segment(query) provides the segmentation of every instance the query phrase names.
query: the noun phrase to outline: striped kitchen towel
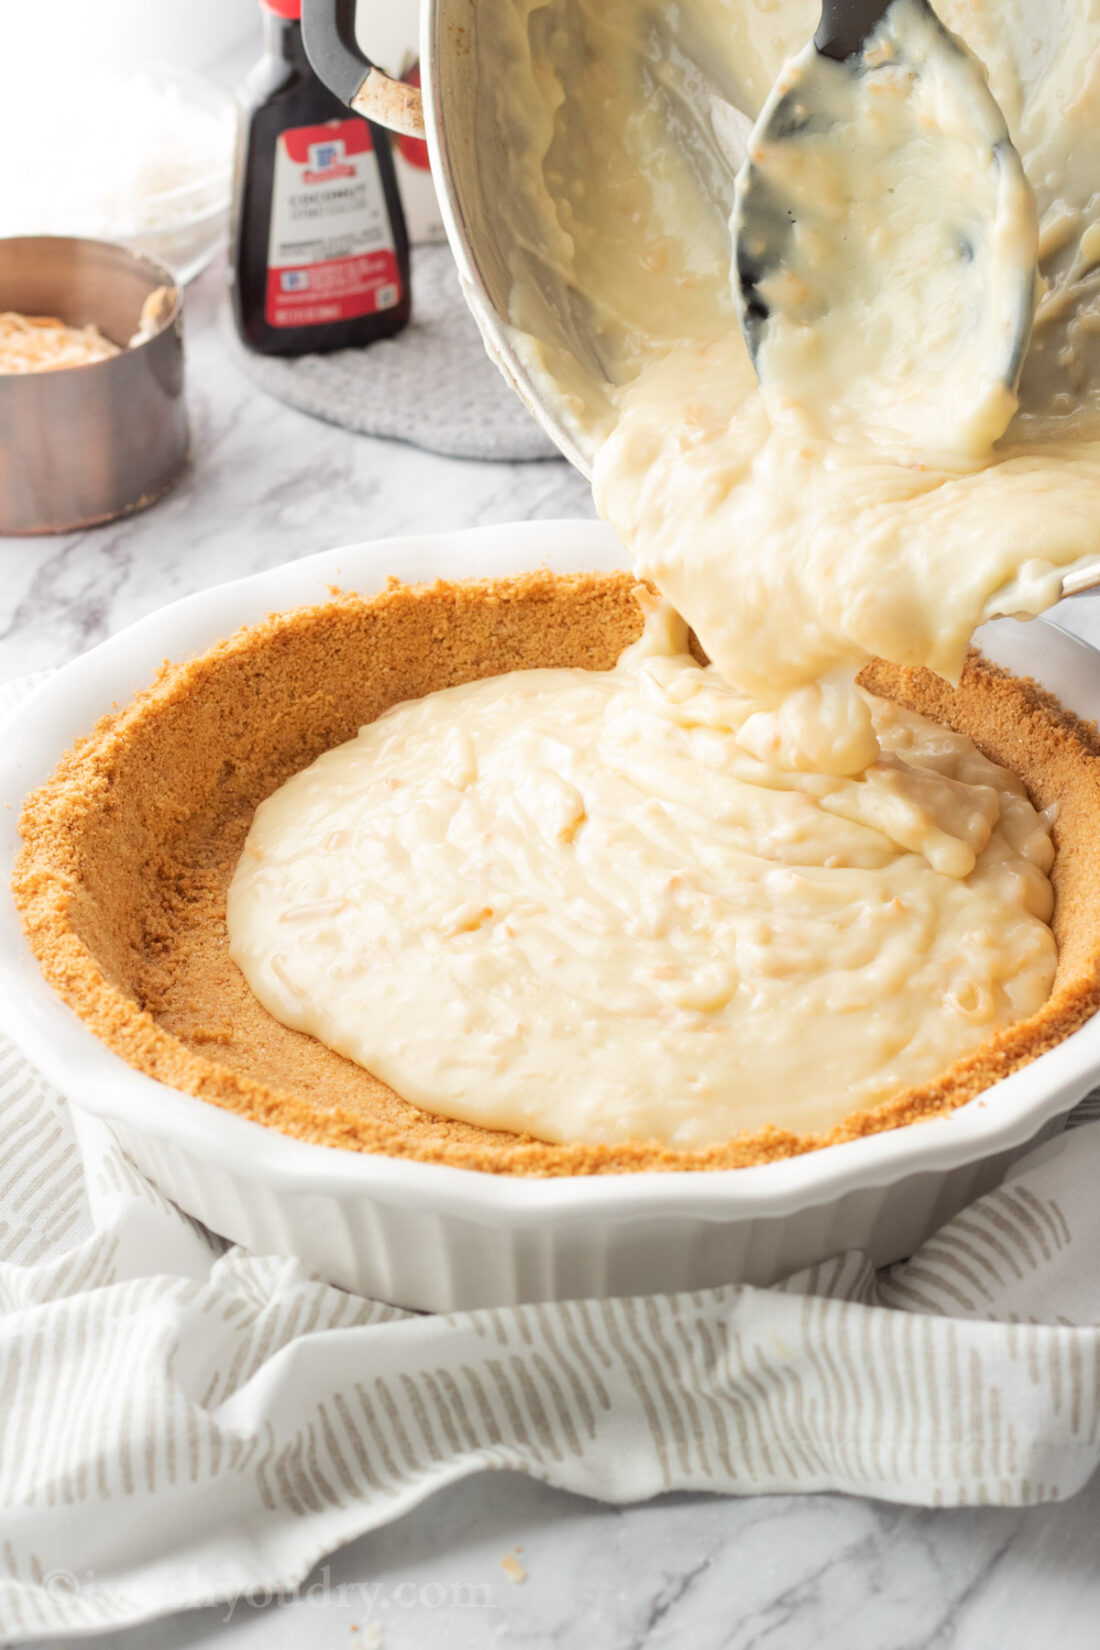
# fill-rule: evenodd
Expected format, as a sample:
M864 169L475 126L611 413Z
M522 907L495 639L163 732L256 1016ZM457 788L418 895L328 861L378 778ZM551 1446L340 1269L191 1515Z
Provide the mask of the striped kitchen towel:
M179 1211L128 1163L105 1125L70 1109L9 1044L0 1046L0 1640L95 1632L194 1605L291 1591L327 1552L406 1511L442 1486L481 1470L515 1469L569 1490L623 1504L676 1488L739 1494L833 1489L924 1505L1025 1504L1071 1496L1100 1463L1100 1198L1100 1118L1087 1101L1067 1133L1024 1158L1004 1185L955 1218L911 1260L878 1273L852 1252L767 1290L733 1286L689 1295L619 1299L435 1316L407 1313L318 1282L292 1260L231 1249Z

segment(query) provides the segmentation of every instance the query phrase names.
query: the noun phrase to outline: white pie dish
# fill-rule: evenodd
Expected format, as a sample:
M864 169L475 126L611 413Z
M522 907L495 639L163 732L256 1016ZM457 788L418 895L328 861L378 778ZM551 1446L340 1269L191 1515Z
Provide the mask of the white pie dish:
M105 1120L135 1164L181 1206L221 1234L257 1250L295 1254L315 1272L349 1289L407 1306L444 1310L582 1296L696 1289L730 1281L767 1282L847 1248L864 1247L878 1264L907 1254L950 1214L999 1181L1016 1156L1060 1127L1068 1111L1100 1078L1100 1015L1031 1064L949 1116L780 1162L738 1170L544 1179L511 1177L307 1145L169 1088L123 1063L54 993L39 973L8 891L21 799L51 773L63 751L105 711L147 685L165 657L182 659L270 612L325 599L332 584L372 592L393 572L410 582L440 577L500 576L542 566L561 572L620 567L623 553L609 530L594 522L572 521L521 524L347 546L188 598L146 618L58 672L18 706L0 745L0 833L0 1027L76 1106ZM1100 654L1051 624L997 621L980 638L986 654L1018 674L1034 676L1081 716L1100 715Z

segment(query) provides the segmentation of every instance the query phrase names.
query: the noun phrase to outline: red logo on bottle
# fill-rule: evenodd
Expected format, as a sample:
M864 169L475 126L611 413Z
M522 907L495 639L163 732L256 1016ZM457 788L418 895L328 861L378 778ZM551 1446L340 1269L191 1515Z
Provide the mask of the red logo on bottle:
M310 144L308 151L308 165L302 174L302 183L307 184L321 184L356 176L355 166L348 164L343 141L339 139L332 139L323 142Z

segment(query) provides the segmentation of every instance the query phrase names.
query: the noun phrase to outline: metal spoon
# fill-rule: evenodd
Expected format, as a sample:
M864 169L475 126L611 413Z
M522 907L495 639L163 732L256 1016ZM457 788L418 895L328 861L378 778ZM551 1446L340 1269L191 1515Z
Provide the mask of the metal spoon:
M891 67L901 63L915 78L937 72L964 104L956 129L971 132L988 158L990 212L984 240L986 268L974 267L982 248L975 247L972 223L954 236L960 271L974 279L979 296L989 298L980 308L987 383L1014 392L1029 342L1037 292L1037 239L1005 230L1005 218L1031 194L1017 153L979 65L939 21L926 0L903 0L909 21L919 20L925 60L908 64L896 52L883 54L881 28L896 0L823 0L821 23L813 41L773 89L750 136L747 157L737 180L734 211L735 273L742 329L763 384L768 370L767 339L777 319L803 324L816 294L806 291L806 277L828 294L829 269L818 270L818 283L802 258L799 283L775 279L798 260L798 235L820 218L820 205L804 181L813 174L798 163L797 145L818 145L845 114L845 100L859 94L858 76L872 71L867 46ZM1065 597L1100 590L1100 561L1069 570L1060 583ZM839 255L851 255L846 222L832 243ZM953 207L945 179L942 208L947 215ZM936 134L923 127L921 136L932 142ZM858 326L864 317L853 307L853 323ZM1013 396L1003 402L1010 415Z
M763 387L786 391L787 343L810 336L815 362L831 347L836 369L826 387L855 376L870 311L881 295L902 321L906 304L927 328L928 349L904 376L911 405L922 395L945 445L972 452L1006 428L1030 335L1037 295L1037 226L1033 194L980 64L940 22L926 0L824 0L820 26L812 43L786 66L760 113L738 181L733 219L735 284L743 331ZM925 318L919 305L932 303L917 253L934 279L943 276L953 302ZM898 209L903 188L924 210L911 221ZM891 385L884 386L881 405L888 410Z

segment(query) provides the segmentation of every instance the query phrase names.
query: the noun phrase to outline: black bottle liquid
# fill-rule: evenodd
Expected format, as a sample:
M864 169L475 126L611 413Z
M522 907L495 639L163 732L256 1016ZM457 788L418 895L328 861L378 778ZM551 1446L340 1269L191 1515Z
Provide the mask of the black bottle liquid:
M238 331L246 346L263 354L292 355L364 345L402 330L410 318L410 292L408 240L387 132L350 111L316 76L303 49L299 0L264 0L265 54L248 84L249 109L237 167L231 271L233 311Z

